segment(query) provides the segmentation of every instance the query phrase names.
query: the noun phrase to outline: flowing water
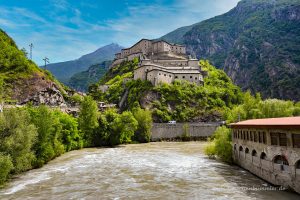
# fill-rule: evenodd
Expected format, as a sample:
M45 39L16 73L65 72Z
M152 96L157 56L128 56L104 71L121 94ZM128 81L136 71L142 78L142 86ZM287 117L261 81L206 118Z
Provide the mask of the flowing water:
M6 188L0 190L0 199L53 199L57 200L66 199L176 199L269 199L275 200L277 199L284 200L300 199L300 195L290 192L276 190L268 191L269 185L265 182L246 171L236 166L230 166L214 160L207 159L203 152L204 142L171 143L164 142L160 143L154 143L130 145L123 146L116 148L96 148L79 150L67 153L56 159L39 169L32 170L13 179Z

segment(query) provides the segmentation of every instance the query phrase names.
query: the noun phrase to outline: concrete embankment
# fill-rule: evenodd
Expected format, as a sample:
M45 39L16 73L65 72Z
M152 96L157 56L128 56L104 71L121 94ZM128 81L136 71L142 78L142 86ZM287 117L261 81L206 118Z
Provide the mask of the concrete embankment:
M152 129L152 134L151 139L152 141L156 141L170 139L174 139L186 136L192 138L206 138L212 135L215 131L218 126L220 126L220 123L178 123L174 124L160 123L154 123Z

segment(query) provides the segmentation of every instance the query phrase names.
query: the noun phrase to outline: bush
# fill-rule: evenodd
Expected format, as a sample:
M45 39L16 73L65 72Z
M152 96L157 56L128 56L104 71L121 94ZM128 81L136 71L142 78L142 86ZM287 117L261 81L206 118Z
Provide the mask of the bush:
M231 131L227 127L223 126L220 127L219 126L213 135L213 138L205 148L205 152L207 156L213 157L215 156L219 158L223 161L228 163L232 163L232 147L231 142L232 140L231 135Z
M4 184L13 168L13 164L10 156L5 155L2 153L0 153L0 187L3 183Z
M144 110L140 108L138 108L133 111L133 114L138 123L138 127L136 131L135 130L134 138L136 141L144 143L146 142L150 142L151 137L151 133L152 123L153 122L152 117L151 111L147 110Z
M190 139L190 135L189 131L190 133L189 126L186 122L183 126L183 133L181 137L182 140L185 141L189 141Z

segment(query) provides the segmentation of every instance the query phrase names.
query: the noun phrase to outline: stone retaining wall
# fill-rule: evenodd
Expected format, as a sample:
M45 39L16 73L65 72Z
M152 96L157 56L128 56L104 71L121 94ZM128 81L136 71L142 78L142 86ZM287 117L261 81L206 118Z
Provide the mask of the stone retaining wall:
M152 129L152 133L151 140L153 141L157 141L163 139L174 139L180 137L184 134L184 123L171 124L163 123L154 123ZM211 136L219 125L221 124L217 123L187 123L187 129L190 137L195 138L205 138Z

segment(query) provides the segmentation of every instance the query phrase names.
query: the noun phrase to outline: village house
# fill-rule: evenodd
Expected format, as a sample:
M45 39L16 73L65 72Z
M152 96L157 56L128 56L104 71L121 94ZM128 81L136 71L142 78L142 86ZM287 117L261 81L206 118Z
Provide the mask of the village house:
M138 57L140 61L138 67L134 71L134 80L140 79L150 81L153 85L157 85L160 83L171 83L177 80L186 80L194 83L198 85L203 85L203 78L206 74L206 72L202 71L199 65L199 61L186 55L186 47L181 45L176 44L172 44L162 40L152 40L142 39L130 48L122 49L120 53L117 53L114 61L112 67L124 61L128 61L132 60L137 57Z
M287 117L283 118L274 118L249 120L236 123L230 125L233 131L232 137L233 151L233 156L235 163L246 169L265 180L275 185L281 186L294 189L296 192L300 193L300 117Z

